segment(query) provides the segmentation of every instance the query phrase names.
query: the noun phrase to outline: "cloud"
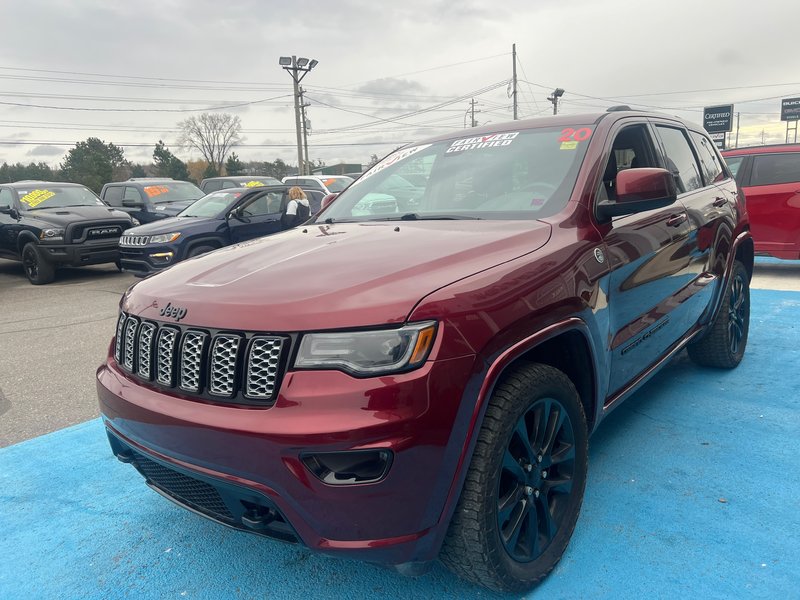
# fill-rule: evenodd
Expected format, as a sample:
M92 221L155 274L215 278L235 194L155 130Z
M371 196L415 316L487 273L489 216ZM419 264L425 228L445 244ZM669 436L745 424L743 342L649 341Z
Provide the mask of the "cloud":
M416 92L424 92L426 88L417 82L406 79L387 77L389 78L381 78L370 81L356 89L357 92L368 94L387 95L410 95Z
M34 147L27 152L25 156L36 157L54 157L63 155L66 151L66 146L39 145Z

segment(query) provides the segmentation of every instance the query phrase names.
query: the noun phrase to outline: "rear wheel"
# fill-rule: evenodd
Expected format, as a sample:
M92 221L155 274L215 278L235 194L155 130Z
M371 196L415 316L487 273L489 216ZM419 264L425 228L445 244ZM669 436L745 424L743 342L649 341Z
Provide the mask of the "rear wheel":
M691 359L699 365L722 368L732 368L737 366L743 358L748 338L750 305L748 272L741 262L735 260L719 311L707 334L696 342L689 345L687 349Z
M22 254L22 260L26 275L31 283L35 285L40 285L49 283L53 281L55 277L55 266L46 259L37 244L33 242L29 242L24 246Z
M560 371L547 365L531 364L519 369L498 385L490 401L458 504L440 554L441 561L458 576L497 591L523 591L541 581L556 565L566 548L578 517L585 487L588 456L588 435L586 419L579 397L571 381Z

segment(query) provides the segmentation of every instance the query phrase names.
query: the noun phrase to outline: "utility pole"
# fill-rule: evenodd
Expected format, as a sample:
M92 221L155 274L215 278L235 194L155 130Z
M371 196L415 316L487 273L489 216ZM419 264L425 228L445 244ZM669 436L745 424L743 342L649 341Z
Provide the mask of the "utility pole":
M471 127L477 127L478 124L475 118L476 112L480 112L480 110L476 111L475 107L477 104L477 102L473 97L470 102L470 106L469 110L471 117Z
M737 112L737 124L736 129L735 144L734 148L738 148L739 128L740 118L740 114L741 113Z
M512 91L513 113L513 120L518 120L518 111L517 88L516 55L516 47L515 42L512 46Z
M306 116L305 108L311 105L304 100L304 91L302 87L299 88L300 98L300 104L302 125L304 153L304 171L300 174L311 175L311 168L308 153L308 136L309 122Z
M298 174L302 175L305 174L305 165L301 132L301 95L299 84L308 72L309 72L318 64L318 60L310 60L304 57L298 58L294 55L290 57L282 56L279 60L279 65L291 75L293 82L295 117L298 161Z
M565 90L561 88L556 88L551 95L547 98L553 105L553 115L557 115L558 103L559 98L565 93Z

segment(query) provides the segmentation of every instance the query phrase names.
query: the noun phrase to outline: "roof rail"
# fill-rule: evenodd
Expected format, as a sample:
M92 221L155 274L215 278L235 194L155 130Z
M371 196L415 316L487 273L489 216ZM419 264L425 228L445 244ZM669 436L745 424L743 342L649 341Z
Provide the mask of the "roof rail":
M132 177L127 180L128 181L133 181L156 180L166 180L171 181L175 180L173 178L165 177Z
M633 110L630 106L626 105L616 105L608 108L607 108L606 112L632 111Z

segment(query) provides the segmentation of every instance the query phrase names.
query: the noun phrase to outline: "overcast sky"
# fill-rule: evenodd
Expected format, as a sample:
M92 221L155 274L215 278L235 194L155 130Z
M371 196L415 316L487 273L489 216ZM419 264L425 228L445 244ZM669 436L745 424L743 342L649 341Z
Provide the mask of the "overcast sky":
M178 121L220 106L242 118L243 144L235 150L242 160L284 160L296 165L291 77L277 65L280 56L294 54L320 61L304 80L312 126L309 156L333 164L340 161L365 163L373 153L381 156L401 144L465 127L469 98L476 98L478 124L505 122L512 118L508 86L512 73L511 43L517 43L520 118L548 115L553 109L546 96L557 86L566 90L559 111L565 113L593 112L620 103L660 110L702 123L702 106L731 103L741 115L740 146L765 142L783 142L786 124L779 121L780 98L800 96L800 72L796 49L800 8L798 0L659 1L569 0L559 3L534 0L496 2L413 0L395 3L367 1L183 0L3 0L0 9L0 162L43 161L55 166L74 143L92 136L123 146L128 160L148 163L159 137L183 160L200 157L176 146Z

